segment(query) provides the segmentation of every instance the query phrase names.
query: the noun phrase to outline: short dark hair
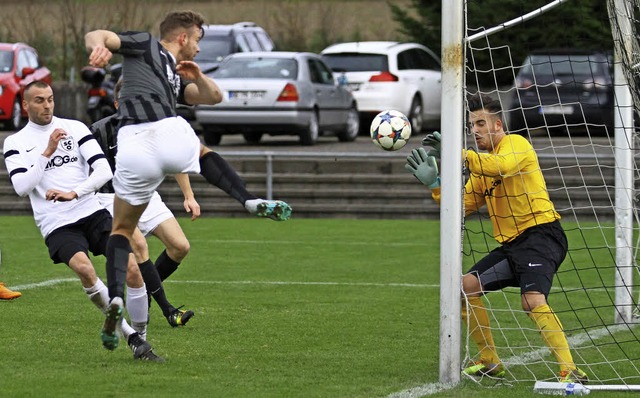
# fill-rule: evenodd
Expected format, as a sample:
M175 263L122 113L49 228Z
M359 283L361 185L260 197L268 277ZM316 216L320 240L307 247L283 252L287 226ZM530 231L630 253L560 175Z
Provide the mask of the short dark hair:
M490 113L496 117L502 120L502 107L499 101L491 97L491 96L479 93L478 93L467 96L468 111L473 112L483 109Z
M50 87L50 85L43 81L37 80L31 82L25 86L24 91L25 98L32 87L41 88L46 88Z
M185 11L176 11L170 12L160 24L160 35L161 39L165 39L169 35L175 30L179 28L188 29L194 27L199 27L201 38L204 33L202 26L204 23L204 17L200 14L193 11L187 10Z

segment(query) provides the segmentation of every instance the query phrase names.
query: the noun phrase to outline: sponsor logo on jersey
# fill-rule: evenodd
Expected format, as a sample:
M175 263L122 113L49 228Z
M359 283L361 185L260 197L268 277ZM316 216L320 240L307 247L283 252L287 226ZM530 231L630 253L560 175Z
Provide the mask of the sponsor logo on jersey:
M65 155L63 156L57 155L53 157L52 157L45 167L45 171L49 170L54 168L63 166L64 164L76 162L78 161L78 157L74 156Z

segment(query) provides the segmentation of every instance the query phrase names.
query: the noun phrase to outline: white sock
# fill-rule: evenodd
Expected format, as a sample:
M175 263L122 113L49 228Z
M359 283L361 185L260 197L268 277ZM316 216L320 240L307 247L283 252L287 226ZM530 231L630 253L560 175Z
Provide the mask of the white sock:
M146 289L144 283L143 286L138 288L134 288L127 286L127 308L132 328L141 335L142 338L146 338L146 333L148 318L148 303Z
M99 277L96 282L92 287L83 289L92 303L103 313L105 312L108 306L110 300L107 288Z
M256 214L257 212L257 205L264 201L263 199L257 199L251 199L246 201L244 205L246 210L251 214Z

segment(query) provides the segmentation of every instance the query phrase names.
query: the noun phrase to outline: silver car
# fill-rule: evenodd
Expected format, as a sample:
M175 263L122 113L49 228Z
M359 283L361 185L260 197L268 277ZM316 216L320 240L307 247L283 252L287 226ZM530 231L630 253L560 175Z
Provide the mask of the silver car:
M248 143L258 143L264 134L275 135L298 135L302 145L313 145L320 135L329 132L335 133L340 141L354 141L359 132L359 116L356 102L348 89L336 81L331 71L317 54L302 52L252 52L231 54L223 60L217 70L209 74L223 91L223 101L215 106L196 106L196 120L202 126L205 142L209 145L218 145L223 134L242 134Z

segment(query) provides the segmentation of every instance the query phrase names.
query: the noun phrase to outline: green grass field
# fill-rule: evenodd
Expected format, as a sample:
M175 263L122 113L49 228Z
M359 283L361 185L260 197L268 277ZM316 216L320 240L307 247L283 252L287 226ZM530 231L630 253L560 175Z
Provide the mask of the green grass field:
M186 327L172 329L154 303L148 337L156 352L168 360L163 364L132 361L131 351L123 344L113 353L102 348L99 335L103 317L85 296L74 274L63 265L53 265L31 217L2 217L0 279L11 287L20 287L24 297L0 304L0 397L9 397L315 397L358 397L415 396L406 391L417 386L438 391L439 313L439 224L433 221L298 220L281 223L252 219L220 219L180 220L192 246L191 253L165 285L171 303L196 311L196 315ZM464 380L459 387L444 390L432 396L507 397L532 395L532 382L488 389ZM149 240L152 258L162 249L154 238ZM104 278L104 258L94 260L99 274ZM617 394L598 392L598 396L612 397Z

